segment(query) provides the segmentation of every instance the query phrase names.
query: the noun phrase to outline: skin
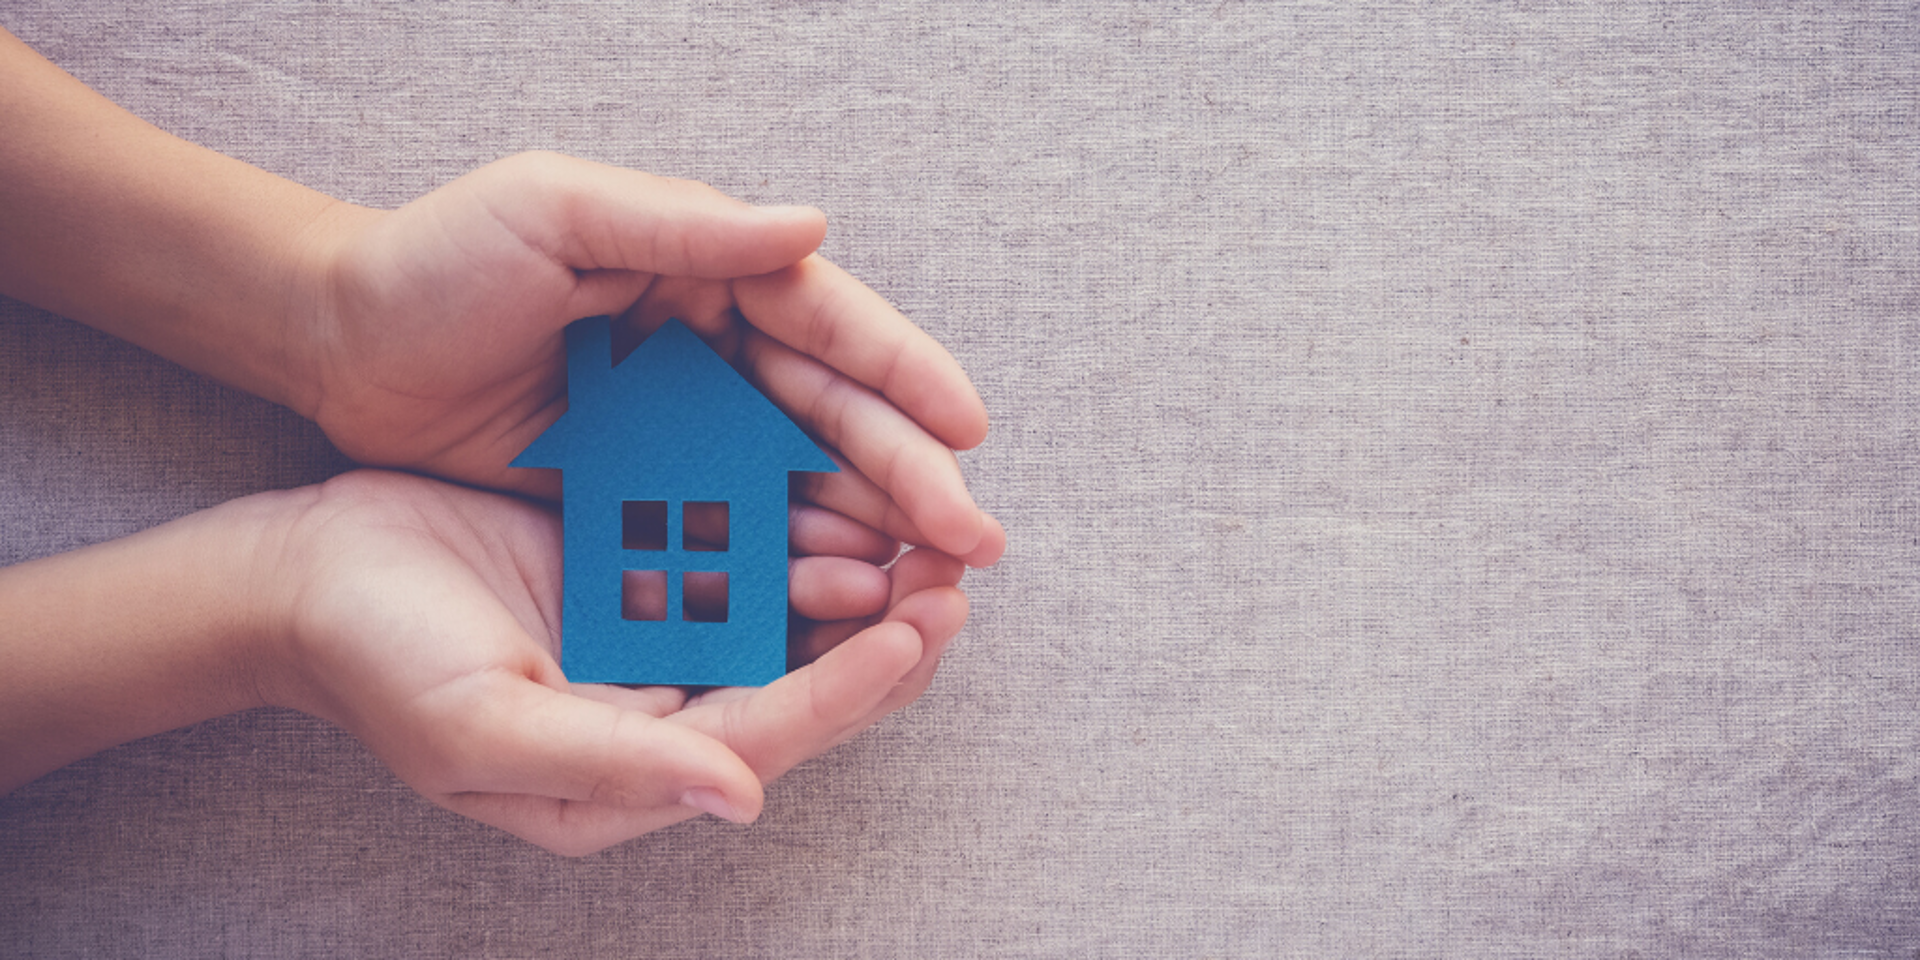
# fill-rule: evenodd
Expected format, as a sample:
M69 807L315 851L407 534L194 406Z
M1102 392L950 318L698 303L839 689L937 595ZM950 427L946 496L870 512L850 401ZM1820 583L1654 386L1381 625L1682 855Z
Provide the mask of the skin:
M879 576L879 591L843 591L836 579L794 576L794 606L853 628L851 637L816 651L797 633L794 672L765 688L716 691L691 699L679 688L570 684L558 668L561 538L551 507L402 474L367 469L312 487L247 497L116 541L0 570L0 609L6 610L8 671L0 672L0 788L8 789L116 743L242 709L283 705L325 718L355 734L401 778L432 801L561 853L578 856L705 812L740 822L755 818L763 805L763 785L918 697L967 613L959 561L930 550L910 551ZM832 534L853 542L866 534L848 528Z
M390 212L351 205L174 137L117 107L0 30L0 292L91 325L312 418L344 453L378 468L312 488L244 499L127 539L0 571L0 652L13 668L0 683L0 788L7 789L115 743L262 703L297 707L345 726L426 797L563 853L584 853L702 811L744 822L760 811L760 785L917 697L965 615L961 572L999 559L1006 534L969 496L953 453L985 438L986 409L955 358L871 290L815 253L827 227L819 210L742 204L709 187L544 153L506 157ZM542 502L558 495L558 474L506 465L565 410L563 326L597 313L616 317L616 346L636 343L671 316L683 320L830 451L843 472L796 481L792 511L792 674L761 690L683 691L568 685L556 667L557 523Z

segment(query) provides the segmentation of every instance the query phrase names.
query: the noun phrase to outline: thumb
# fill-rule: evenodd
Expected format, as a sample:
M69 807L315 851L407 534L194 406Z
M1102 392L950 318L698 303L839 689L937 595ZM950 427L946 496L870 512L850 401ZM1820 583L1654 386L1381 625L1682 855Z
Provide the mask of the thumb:
M764 800L759 777L733 752L714 738L641 712L574 696L516 676L504 682L486 682L465 701L457 723L442 726L459 732L439 743L439 791L421 791L451 810L501 828L556 852L579 856L706 811L740 823L757 818Z
M885 622L865 629L814 661L760 689L718 691L668 718L724 738L767 782L847 739L869 724L874 710L922 657L922 640L910 622Z
M551 153L525 153L498 161L464 177L492 214L529 245L576 271L617 270L708 279L725 279L767 273L795 263L812 253L824 239L827 224L821 211L802 207L759 207L734 199L705 184L662 177Z

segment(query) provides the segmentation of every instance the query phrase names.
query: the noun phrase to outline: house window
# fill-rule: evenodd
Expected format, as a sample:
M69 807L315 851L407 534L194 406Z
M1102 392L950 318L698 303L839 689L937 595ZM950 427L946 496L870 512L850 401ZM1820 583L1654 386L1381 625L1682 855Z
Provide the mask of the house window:
M727 572L689 571L683 575L682 619L689 622L727 623L728 605L728 576Z
M729 611L729 577L726 571L685 569L690 566L709 566L722 558L699 560L692 555L723 553L730 549L730 505L723 501L688 501L678 504L662 500L622 501L622 549L657 554L644 562L669 569L622 570L621 615L625 620L662 621L670 618L669 580L678 580L679 619L690 622L726 623ZM669 577L669 570L680 570L679 577Z
M667 619L668 594L667 589L668 578L665 570L630 571L622 571L621 613L622 619L636 621L663 621Z
M730 539L729 520L729 504L725 502L689 501L684 504L683 549L700 552L725 552L728 548Z
M668 501L623 501L622 506L622 547L627 550L664 551L668 545Z

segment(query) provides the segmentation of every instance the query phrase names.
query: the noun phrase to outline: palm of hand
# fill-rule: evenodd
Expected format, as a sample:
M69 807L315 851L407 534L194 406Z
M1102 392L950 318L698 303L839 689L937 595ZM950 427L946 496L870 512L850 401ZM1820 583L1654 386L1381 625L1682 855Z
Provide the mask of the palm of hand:
M359 737L408 784L436 802L559 851L582 854L716 807L698 797L719 797L722 812L744 820L758 814L761 785L917 697L966 613L958 561L917 550L893 565L884 616L863 618L870 625L768 688L711 692L690 702L679 689L569 685L557 666L560 537L553 514L526 501L437 484L404 475L368 471L325 484L292 527L284 558L299 574L279 581L300 586L279 600L290 628L281 662L301 666L268 682L273 700L331 719Z

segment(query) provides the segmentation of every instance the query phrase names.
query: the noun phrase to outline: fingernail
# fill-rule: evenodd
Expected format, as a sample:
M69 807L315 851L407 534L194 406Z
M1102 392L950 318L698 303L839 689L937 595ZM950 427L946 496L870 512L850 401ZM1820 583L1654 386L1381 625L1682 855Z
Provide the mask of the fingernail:
M719 791L704 787L695 787L687 790L680 799L681 804L725 820L737 823L742 822L738 813Z

